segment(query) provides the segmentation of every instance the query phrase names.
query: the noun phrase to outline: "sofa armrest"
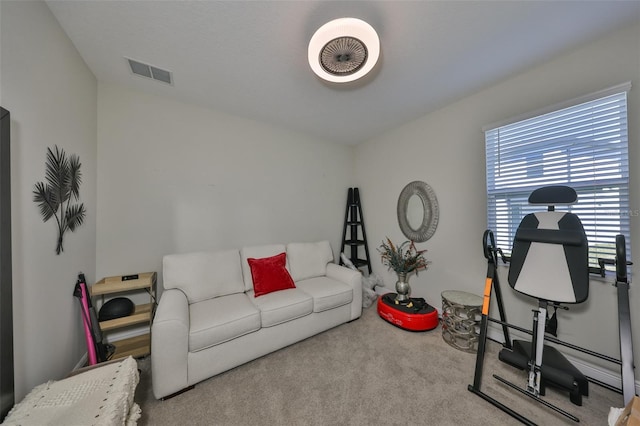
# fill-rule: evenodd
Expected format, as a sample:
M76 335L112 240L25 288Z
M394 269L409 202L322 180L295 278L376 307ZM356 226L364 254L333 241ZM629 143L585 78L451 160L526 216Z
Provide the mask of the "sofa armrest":
M178 289L166 289L162 295L156 311L152 326L151 352L152 384L154 396L159 399L177 392L189 386L187 371L188 360L189 312L189 307L186 295Z
M327 263L326 276L333 279L344 283L353 288L353 299L351 305L351 320L354 320L360 317L362 313L362 273L333 263Z

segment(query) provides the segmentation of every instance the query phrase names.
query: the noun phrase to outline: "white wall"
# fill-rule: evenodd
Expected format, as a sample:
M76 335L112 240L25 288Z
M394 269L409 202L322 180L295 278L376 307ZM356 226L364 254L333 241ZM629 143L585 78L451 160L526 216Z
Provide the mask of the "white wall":
M460 289L482 295L486 266L481 248L483 231L486 227L486 198L483 126L628 81L634 85L629 95L629 122L632 210L640 207L640 174L635 167L640 160L640 27L636 25L566 54L530 71L482 91L356 147L356 183L368 196L362 201L367 215L368 234L376 245L387 235L394 241L405 240L397 224L396 205L402 187L413 180L422 180L431 185L437 195L440 208L440 222L434 237L417 247L429 249L427 256L432 262L431 269L410 278L414 295L427 298L430 303L441 308L440 292L446 289ZM613 355L618 355L616 301L613 287L594 281L589 301L559 316L561 338ZM531 321L530 307L534 305L529 298L516 296L503 278L502 282L510 321L529 328ZM640 263L640 217L631 217L632 251L636 272ZM631 291L633 324L640 324L640 290L635 286ZM374 272L383 274L388 288L393 288L396 278L378 262L374 262ZM635 328L636 365L640 365L640 327ZM438 82L426 82L415 90L429 90L429 86Z
M78 271L83 271L91 283L95 276L96 156L97 108L97 85L96 80L43 2L15 2L1 1L1 104L11 112L12 233L14 320L14 347L16 400L20 400L32 387L48 380L61 378L67 375L86 351L78 302L72 295ZM53 219L44 224L32 196L34 183L44 180L46 149L55 145L64 149L68 154L77 153L82 163L83 182L80 188L80 198L87 210L86 221L80 228L65 235L63 253L58 256L55 252L57 233Z
M170 253L240 247L248 245L329 239L337 257L348 187L352 185L353 149L211 110L137 92L115 85L100 83L98 87L98 171L97 272L98 277L149 271L161 271L162 256Z

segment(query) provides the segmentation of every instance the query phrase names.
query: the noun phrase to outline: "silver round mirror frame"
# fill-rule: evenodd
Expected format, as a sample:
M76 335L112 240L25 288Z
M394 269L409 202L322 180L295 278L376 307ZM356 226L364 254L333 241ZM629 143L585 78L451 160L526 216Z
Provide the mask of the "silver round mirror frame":
M399 196L397 207L398 222L401 230L408 239L415 242L424 242L431 238L435 232L438 224L439 214L439 208L436 196L434 191L427 183L420 181L413 181L406 185ZM410 226L407 211L407 207L412 196L414 195L419 197L422 202L424 209L423 217L421 225L415 230Z

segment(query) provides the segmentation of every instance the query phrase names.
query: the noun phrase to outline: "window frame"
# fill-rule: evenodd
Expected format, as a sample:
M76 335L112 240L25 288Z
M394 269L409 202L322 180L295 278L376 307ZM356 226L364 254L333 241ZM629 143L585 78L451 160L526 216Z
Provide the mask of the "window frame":
M628 93L631 88L631 82L622 84L489 125L482 128L485 136L485 153L487 204L487 226L494 232L498 246L507 254L511 252L514 235L521 219L528 213L543 210L542 206L532 206L527 203L528 196L535 188L552 184L573 186L578 194L578 203L567 206L558 206L558 210L575 212L583 221L589 242L590 266L597 267L597 258L615 258L615 234L625 234L627 258L631 257L630 228L630 199L628 120ZM611 149L620 169L620 178L599 179L594 165L603 160L605 171L615 171L615 162L600 159L597 137L583 135L566 137L556 146L554 137L531 142L527 153L522 146L522 139L538 132L536 127L525 127L539 125L546 131L553 133L547 123L557 121L565 113L578 110L588 103L597 104L613 96L624 96L624 105L616 116L620 121L619 148ZM518 133L518 126L522 126L524 137L505 136L506 141L502 146L499 131ZM597 125L590 123L584 126L574 125L583 118L572 117L568 128L597 129ZM571 175L580 172L579 182L571 181ZM617 195L612 190L607 198L607 188L621 188ZM510 153L504 161L501 157L501 148ZM517 156L521 151L523 156L519 165ZM495 185L500 176L502 173L502 184ZM609 208L613 199L614 210L602 210ZM603 199L606 207L597 207ZM587 170L592 175L584 178ZM615 157L615 151L620 151L619 157ZM534 161L536 156L541 157L540 161Z

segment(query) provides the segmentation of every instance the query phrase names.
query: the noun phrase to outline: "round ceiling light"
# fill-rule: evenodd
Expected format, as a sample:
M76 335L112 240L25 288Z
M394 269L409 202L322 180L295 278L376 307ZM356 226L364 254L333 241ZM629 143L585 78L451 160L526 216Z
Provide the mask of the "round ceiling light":
M325 80L337 83L351 82L361 78L370 72L377 62L380 54L380 44L377 32L367 23L357 18L341 18L326 23L317 30L309 42L308 55L309 64L316 75Z

